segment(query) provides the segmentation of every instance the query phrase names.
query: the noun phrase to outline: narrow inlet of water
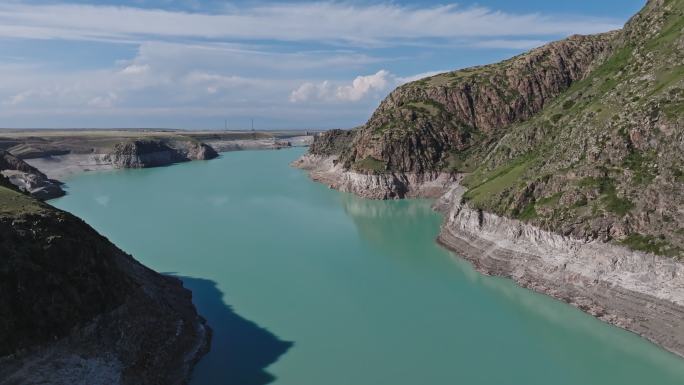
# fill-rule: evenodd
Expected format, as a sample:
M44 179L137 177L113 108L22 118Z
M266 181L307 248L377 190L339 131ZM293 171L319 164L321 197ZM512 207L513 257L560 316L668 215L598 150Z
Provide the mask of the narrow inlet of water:
M195 304L216 332L212 350L196 367L192 385L222 384L245 385L269 384L296 385L480 385L631 385L681 385L684 381L684 361L632 334L603 323L570 306L515 286L510 280L481 276L468 265L434 243L441 219L426 200L388 201L364 200L310 181L304 172L288 167L305 149L273 151L251 151L224 153L219 159L186 163L162 168L81 174L68 180L68 196L49 202L82 218L123 249L154 270L179 276L193 292Z

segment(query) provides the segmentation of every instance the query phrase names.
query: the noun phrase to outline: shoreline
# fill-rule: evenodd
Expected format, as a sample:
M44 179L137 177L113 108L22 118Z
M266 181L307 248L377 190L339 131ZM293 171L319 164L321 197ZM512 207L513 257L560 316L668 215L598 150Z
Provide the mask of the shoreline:
M426 176L407 174L371 175L347 171L335 163L335 158L306 154L291 163L291 166L305 170L313 180L338 190L351 193L369 199L435 198L434 209L445 216L435 241L459 258L469 261L480 274L510 278L519 286L547 295L571 305L605 322L637 334L664 349L684 358L684 265L671 259L635 251L616 245L598 242L587 242L546 231L519 221L475 210L459 202L465 188L459 185L460 177L438 173ZM71 169L72 175L87 170ZM88 170L96 171L111 169L106 167Z
M53 155L24 159L24 162L44 173L48 178L61 181L67 180L71 177L86 172L95 172L108 171L128 168L126 167L117 167L112 162L107 159L108 154L89 154L71 153L69 154ZM219 144L209 141L207 144L216 150L218 154L236 151L265 150L276 150L306 146L306 141L305 137L299 137L291 146L281 145L276 142L267 140L238 140L222 142ZM181 162L173 162L162 166L172 165ZM211 160L209 159L193 159L189 161L204 160Z
M435 173L427 175L403 173L381 174L366 174L344 170L341 165L336 164L336 158L306 154L291 163L293 167L306 170L314 181L320 182L340 191L353 193L364 198L373 199L431 198L438 198L457 180L452 175L444 173Z
M169 165L188 161L213 159L220 152L265 149L278 149L311 145L315 131L294 130L289 131L206 131L137 129L139 130L0 130L0 170L12 177L13 184L43 200L63 195L64 191L51 185L59 186L61 180L83 172L130 168L145 168ZM3 157L8 158L2 163Z
M336 189L372 199L390 199L419 197L438 198L433 207L445 217L435 241L458 257L469 261L481 274L509 278L520 286L565 302L605 322L634 333L684 359L684 265L668 258L631 250L621 246L599 242L587 242L546 231L519 221L472 209L460 201L465 188L459 185L459 178L436 174L425 177L414 175L368 175L347 171L335 163L335 158L307 154L290 164L308 172L312 179ZM396 194L397 185L405 191L402 197Z

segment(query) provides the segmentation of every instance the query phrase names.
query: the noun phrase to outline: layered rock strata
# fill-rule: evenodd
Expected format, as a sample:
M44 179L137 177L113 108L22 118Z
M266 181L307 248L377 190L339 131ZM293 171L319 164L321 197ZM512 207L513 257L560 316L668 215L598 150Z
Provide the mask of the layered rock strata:
M511 278L521 286L553 297L568 303L604 321L636 333L684 358L684 265L670 258L640 252L598 241L585 241L543 230L520 221L477 210L461 202L463 187L455 186L435 204L446 215L438 239L439 243L472 263L477 270L485 274Z
M303 169L308 171L311 178L340 191L353 193L362 197L373 199L397 199L421 197L432 198L438 197L444 193L456 178L448 173L404 173L400 172L392 173L370 174L347 170L339 163L337 157L307 154L293 162L292 166Z
M125 142L117 143L110 153L100 156L103 161L111 164L116 168L140 168L153 167L167 165L174 163L195 160L206 160L215 158L219 155L213 148L203 143L191 141L166 142L151 140L136 140Z

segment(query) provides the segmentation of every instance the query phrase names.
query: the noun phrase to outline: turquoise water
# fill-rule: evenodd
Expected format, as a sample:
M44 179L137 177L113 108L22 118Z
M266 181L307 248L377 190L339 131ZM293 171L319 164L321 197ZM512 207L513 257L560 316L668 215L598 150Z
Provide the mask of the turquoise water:
M363 200L310 181L304 173L287 165L305 150L295 149L278 151L232 152L212 161L186 163L163 168L82 174L67 181L69 195L50 203L78 215L126 251L154 270L176 274L194 291L194 301L215 331L214 348L196 367L193 384L386 385L488 384L493 385L573 384L584 385L663 385L684 383L684 361L632 334L605 324L569 306L515 286L508 280L481 276L467 264L435 245L441 217L430 210L430 201L419 200L392 202Z

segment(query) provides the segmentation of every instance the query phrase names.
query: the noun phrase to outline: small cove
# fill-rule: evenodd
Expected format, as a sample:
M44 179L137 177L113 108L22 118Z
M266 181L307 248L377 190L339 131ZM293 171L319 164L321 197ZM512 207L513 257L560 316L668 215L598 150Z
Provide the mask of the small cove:
M469 264L451 255L434 242L441 219L426 200L370 201L332 190L309 180L305 173L287 165L304 152L304 148L278 151L251 151L224 153L219 159L145 170L124 170L81 174L67 180L69 195L50 202L55 206L76 214L148 267L180 277L194 293L195 304L216 331L212 352L197 365L192 384L379 385L494 384L681 384L684 378L684 361L632 334L605 324L565 304L518 287L508 280L479 275Z

